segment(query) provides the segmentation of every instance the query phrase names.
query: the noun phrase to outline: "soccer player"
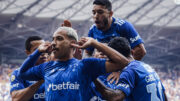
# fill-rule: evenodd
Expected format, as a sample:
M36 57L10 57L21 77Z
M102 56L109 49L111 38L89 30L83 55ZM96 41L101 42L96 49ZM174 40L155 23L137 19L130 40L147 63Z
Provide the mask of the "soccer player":
M45 84L46 100L49 101L88 101L92 97L91 88L91 82L97 78L98 76L106 73L123 69L129 62L126 58L116 51L109 47L100 43L95 40L91 38L83 38L79 41L79 45L76 44L78 39L77 33L76 32L73 28L67 27L61 27L57 29L53 35L53 39L52 43L46 43L42 45L32 54L25 60L23 65L21 66L19 76L23 78L23 79L34 80L38 80L43 79L45 80ZM86 48L91 46L101 51L111 59L111 61L103 59L89 58L80 60L73 58L73 55L75 48ZM38 65L38 66L31 67L30 64L34 64L41 53L47 52L51 52L51 47L53 52L55 60L57 61L52 61Z
M11 85L10 91L12 99L12 101L44 101L45 99L44 90L45 92L44 87L43 80L36 82L34 81L22 80L22 78L18 76L19 69L17 69L12 72L10 80L11 80L10 87ZM30 55L37 47L45 41L43 39L38 36L30 36L32 37L28 37L25 43L26 53L28 55ZM43 55L42 54L38 60L35 65L36 65L40 64L46 61L47 57L47 56L48 55L44 54ZM32 66L33 66L33 64L29 64Z
M126 99L126 101L167 101L167 98L165 93L165 89L158 75L151 66L145 63L135 60L134 59L130 51L131 50L128 42L125 38L117 37L110 41L110 42L108 45L112 48L116 50L120 53L127 57L130 62L121 72L119 81L117 85L111 84L110 83L106 81L106 77L104 76L102 76L98 77L98 79L95 83L98 90L106 100L117 101L124 101L122 100Z
M144 46L143 41L138 33L135 29L132 24L124 20L117 18L111 17L113 16L112 5L110 1L108 0L94 0L93 5L93 11L92 9L93 19L95 24L93 25L92 26L89 31L88 36L93 38L99 41L99 42L108 43L110 40L111 39L118 36L125 37L129 42L132 49L132 53L133 57L137 60L141 60L144 56L146 53L145 47ZM92 55L94 48L88 48L85 53L89 53L85 55Z

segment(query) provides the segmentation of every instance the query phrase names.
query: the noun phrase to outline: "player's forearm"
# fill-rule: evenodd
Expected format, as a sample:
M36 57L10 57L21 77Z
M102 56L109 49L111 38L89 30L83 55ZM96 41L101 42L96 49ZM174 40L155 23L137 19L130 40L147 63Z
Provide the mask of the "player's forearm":
M120 67L124 67L127 66L128 62L129 64L129 60L121 54L113 49L109 47L108 46L98 42L95 40L94 40L92 44L93 44L93 48L94 47L105 54L108 58L110 58L113 63L121 65L120 66Z
M95 85L97 90L101 93L102 97L108 101L123 101L123 100L125 96L123 92L119 90L115 90L108 88L98 79L94 81Z
M118 90L117 90L110 89L105 91L106 93L106 95L102 97L106 98L105 99L105 100L110 101L123 101L125 97L124 93L122 91Z
M21 66L20 69L20 71L18 72L22 73L26 72L30 67L34 66L36 62L41 54L40 51L39 53L37 49L35 52L34 52L29 56L28 57Z
M12 92L11 94L12 98L12 101L29 101L33 96L38 89L44 81L38 81L38 82L34 84L29 87L25 88L21 90L17 90Z
M140 44L133 49L132 50L133 55L134 59L139 60L140 60L146 55L146 51L143 44Z
M96 79L94 82L94 83L96 87L97 92L98 90L103 96L107 88L99 79Z

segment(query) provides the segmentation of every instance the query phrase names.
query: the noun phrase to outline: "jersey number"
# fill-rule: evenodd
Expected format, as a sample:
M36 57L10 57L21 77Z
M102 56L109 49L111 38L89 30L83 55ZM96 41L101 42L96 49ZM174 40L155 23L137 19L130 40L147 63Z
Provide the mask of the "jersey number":
M160 82L158 82L158 90L157 88L155 83L150 84L146 86L147 92L150 93L151 93L151 101L163 101L162 94L162 87ZM158 91L160 96L160 98L158 98L157 93L157 89Z

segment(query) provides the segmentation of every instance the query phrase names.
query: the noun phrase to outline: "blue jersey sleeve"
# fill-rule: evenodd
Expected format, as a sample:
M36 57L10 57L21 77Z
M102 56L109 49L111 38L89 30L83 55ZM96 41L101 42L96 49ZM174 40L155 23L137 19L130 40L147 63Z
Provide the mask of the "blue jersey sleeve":
M41 54L37 49L36 51L31 54L24 62L20 68L18 75L19 76L23 79L28 80L38 80L43 79L44 71L44 67L45 67L47 63L42 64L37 66L34 66L34 65Z
M106 60L104 59L89 58L88 59L84 59L82 60L83 66L84 64L83 71L81 72L88 74L91 78L92 76L92 80L94 80L99 76L106 73L105 64Z
M42 63L44 64L40 64L40 65L29 68L28 70L19 74L19 75L22 79L27 80L37 81L43 79L44 79L44 75L45 73L44 69L48 63Z
M88 33L88 37L95 38L93 36L93 32L94 24L90 29ZM94 47L90 47L86 48L87 51L92 52L94 51Z
M126 69L125 71L124 69L120 75L120 77L119 82L115 88L116 89L118 89L124 92L126 96L129 96L130 95L132 91L135 86L135 72L131 69Z
M124 38L128 39L129 42L132 49L138 45L144 42L143 41L142 39L132 24L126 21L125 20L123 25L122 23L122 26L118 29L123 32L122 35L123 33L122 37L126 37Z
M10 79L10 92L12 92L16 90L24 89L25 88L23 84L24 84L24 81L17 76L18 71L16 70L12 72Z

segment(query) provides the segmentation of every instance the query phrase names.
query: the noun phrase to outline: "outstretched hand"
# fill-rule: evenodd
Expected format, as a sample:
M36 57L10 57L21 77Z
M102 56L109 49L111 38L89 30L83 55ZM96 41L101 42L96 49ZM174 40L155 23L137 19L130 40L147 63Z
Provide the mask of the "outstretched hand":
M97 40L95 40L92 38L86 37L82 37L78 42L78 44L71 43L73 44L70 45L76 48L84 49L89 47L93 45L93 43Z

